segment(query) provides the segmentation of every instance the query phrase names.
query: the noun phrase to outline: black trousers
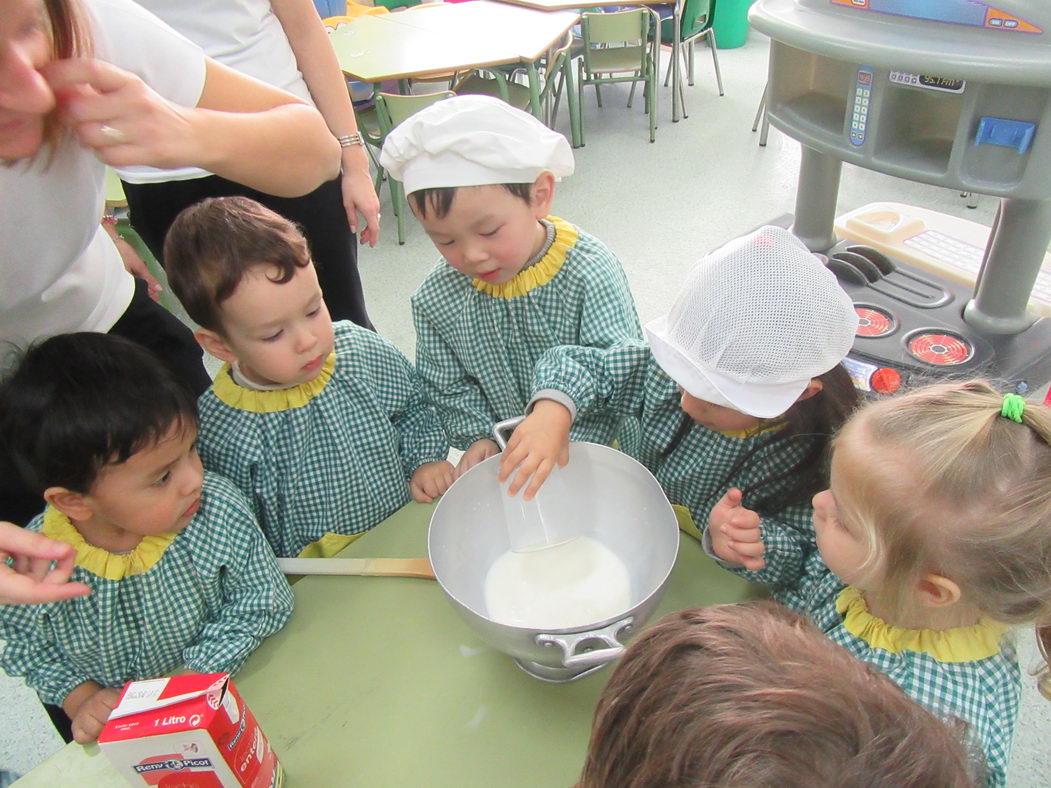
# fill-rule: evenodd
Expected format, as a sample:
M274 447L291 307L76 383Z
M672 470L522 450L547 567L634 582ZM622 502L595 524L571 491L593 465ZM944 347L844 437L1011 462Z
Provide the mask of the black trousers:
M355 235L350 231L342 200L341 177L327 182L309 194L296 198L275 197L214 175L209 177L149 184L123 183L128 202L130 223L163 266L163 243L168 230L176 217L183 209L205 198L237 195L250 197L299 225L309 245L327 307L333 320L347 319L369 329L373 328L367 314L361 282L357 267L357 247Z
M145 282L136 278L134 295L126 311L108 333L119 335L148 348L156 353L160 362L168 366L174 374L198 395L210 387L211 381L203 363L203 352L189 328L164 308L149 298ZM24 525L44 508L44 500L25 484L4 447L0 444L0 519Z

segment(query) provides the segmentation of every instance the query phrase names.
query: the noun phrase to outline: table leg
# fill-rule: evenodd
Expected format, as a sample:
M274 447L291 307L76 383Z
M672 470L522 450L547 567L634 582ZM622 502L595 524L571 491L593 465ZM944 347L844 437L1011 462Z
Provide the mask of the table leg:
M678 122L680 118L681 102L681 84L682 76L680 72L680 62L679 58L681 41L681 17L683 4L676 3L676 10L673 16L673 37L672 56L673 60L672 87L673 98L672 107L672 122Z

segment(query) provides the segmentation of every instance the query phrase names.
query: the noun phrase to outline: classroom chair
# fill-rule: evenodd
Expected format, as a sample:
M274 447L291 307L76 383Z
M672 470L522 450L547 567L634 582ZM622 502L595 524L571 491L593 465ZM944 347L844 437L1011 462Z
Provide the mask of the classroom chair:
M375 115L379 127L375 132L368 128L361 132L368 143L380 149L390 131L414 113L437 101L456 95L451 91L414 95L403 95L380 92L376 94ZM404 245L404 218L406 211L405 197L402 185L383 170L374 156L373 159L377 167L376 190L378 195L383 180L387 181L396 219L398 243ZM362 129L362 116L358 115L359 129Z
M645 110L649 116L650 141L655 142L656 116L655 110L656 78L654 69L656 36L651 36L650 14L644 7L611 13L586 13L582 15L581 28L583 47L578 65L578 103L582 103L584 90L587 85L595 86L598 105L602 106L600 85L630 81L632 85L627 106L631 108L636 85L640 80L644 85ZM581 128L581 143L584 135Z
M518 108L529 112L550 127L554 126L563 88L567 89L567 101L569 109L572 147L580 147L580 119L577 95L574 89L570 54L573 41L573 34L568 31L563 41L551 55L542 59L542 74L536 62L526 62L505 68L495 67L476 69L461 77L452 90L458 95L479 94L497 97ZM523 74L528 78L524 85L515 79Z
M678 50L673 52L663 85L668 86L673 67L679 75L678 81L680 102L684 118L688 117L686 107L682 77L684 64L688 75L688 86L694 86L695 45L698 39L705 38L711 50L719 93L722 97L724 93L713 26L715 15L716 0L676 0L672 17L661 19L661 42L666 45L673 45L675 25L679 26L680 38Z

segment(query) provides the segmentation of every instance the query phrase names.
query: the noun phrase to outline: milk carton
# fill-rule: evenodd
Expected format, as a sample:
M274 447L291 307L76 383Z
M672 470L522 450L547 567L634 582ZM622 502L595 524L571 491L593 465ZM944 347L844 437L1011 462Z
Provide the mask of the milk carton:
M126 685L98 740L99 745L118 771L137 788L147 785L161 788L280 788L284 780L282 767L251 712L243 702L227 673L215 673L172 677L132 682Z

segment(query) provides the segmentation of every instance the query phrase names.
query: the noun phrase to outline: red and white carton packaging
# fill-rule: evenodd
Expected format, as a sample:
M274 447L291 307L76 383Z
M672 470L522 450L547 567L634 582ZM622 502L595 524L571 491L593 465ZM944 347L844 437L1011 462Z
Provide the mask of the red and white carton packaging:
M126 685L98 740L99 746L116 768L131 784L140 788L145 785L161 788L280 788L284 781L283 769L251 712L243 702L228 673L215 673L172 677L131 682Z

